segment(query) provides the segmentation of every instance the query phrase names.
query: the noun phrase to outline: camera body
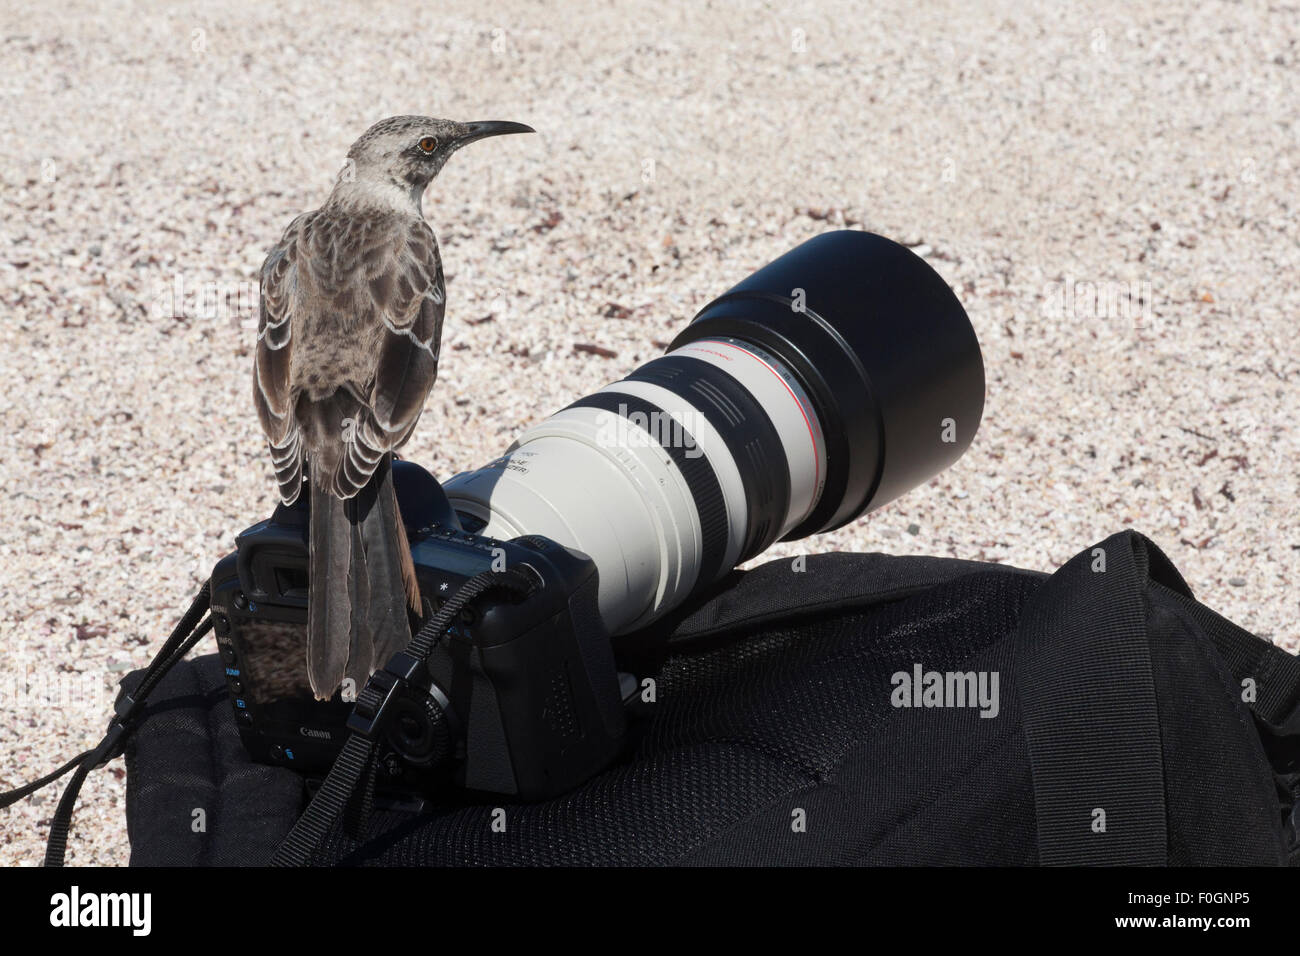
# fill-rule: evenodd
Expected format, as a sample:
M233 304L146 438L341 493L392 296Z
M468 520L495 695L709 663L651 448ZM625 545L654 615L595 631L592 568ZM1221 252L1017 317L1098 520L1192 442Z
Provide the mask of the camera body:
M522 600L490 593L465 610L392 703L381 741L378 784L389 791L416 794L451 788L537 801L566 791L607 766L620 752L626 724L622 692L609 638L597 609L598 571L589 557L534 534L503 542L464 531L434 478L416 465L398 461L393 476L428 617L463 583L481 571L527 568L540 586ZM308 774L325 774L345 743L358 688L345 683L330 701L315 701L306 679L308 514L303 495L296 506L278 506L273 516L238 535L237 550L220 561L213 572L211 598L217 643L223 659L239 733L247 751L256 761L289 766Z

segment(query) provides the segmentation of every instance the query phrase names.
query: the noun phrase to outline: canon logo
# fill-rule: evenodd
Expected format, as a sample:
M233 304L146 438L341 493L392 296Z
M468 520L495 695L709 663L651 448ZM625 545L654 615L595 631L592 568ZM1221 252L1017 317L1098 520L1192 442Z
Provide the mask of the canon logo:
M321 739L332 739L332 734L328 731L303 726L298 729L302 736Z

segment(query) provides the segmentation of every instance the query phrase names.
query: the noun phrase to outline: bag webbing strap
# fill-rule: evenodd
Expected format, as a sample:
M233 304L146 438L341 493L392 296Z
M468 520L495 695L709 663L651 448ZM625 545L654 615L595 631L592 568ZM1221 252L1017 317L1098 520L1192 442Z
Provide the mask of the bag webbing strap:
M6 807L56 781L70 771L75 771L63 793L51 822L44 863L48 867L63 867L73 814L80 789L89 773L121 754L127 737L134 729L146 698L162 677L194 647L212 627L212 618L207 615L210 582L205 582L187 610L146 670L139 684L129 694L124 688L119 694L114 705L115 713L103 738L96 747L78 755L58 769L38 780L0 795L0 808Z
M1032 773L1037 819L1039 862L1045 865L1166 865L1167 839L1161 740L1146 621L1147 565L1144 538L1124 531L1077 555L1042 585L1028 600L1014 639L1019 666L1017 680Z

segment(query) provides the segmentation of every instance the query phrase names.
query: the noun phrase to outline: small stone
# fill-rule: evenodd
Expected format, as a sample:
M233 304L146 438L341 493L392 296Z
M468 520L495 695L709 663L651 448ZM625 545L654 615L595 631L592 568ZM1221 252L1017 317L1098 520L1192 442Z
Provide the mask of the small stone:
M1246 579L1239 577L1231 577L1228 582L1230 586L1237 587L1244 587L1247 583Z
M914 523L910 523L907 528L907 532L912 535L918 535L921 529L919 524Z

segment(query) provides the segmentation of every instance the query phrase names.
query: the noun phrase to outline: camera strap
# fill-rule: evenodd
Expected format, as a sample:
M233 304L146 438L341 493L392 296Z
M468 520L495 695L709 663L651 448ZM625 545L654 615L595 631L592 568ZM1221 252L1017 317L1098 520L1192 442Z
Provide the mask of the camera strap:
M315 853L341 816L348 834L360 837L368 821L373 802L379 746L393 710L391 704L405 693L409 684L422 678L429 656L463 609L489 591L505 590L524 597L538 587L536 581L524 571L513 570L481 572L464 582L421 627L404 650L390 660L384 669L372 674L357 698L348 726L352 733L312 801L272 857L271 866L309 866Z
M78 755L50 774L22 787L0 794L0 809L7 807L49 785L71 771L75 771L62 795L51 823L44 863L46 867L59 867L63 865L73 813L79 792L88 774L122 754L126 739L134 730L145 699L165 674L181 660L210 630L213 622L210 615L205 616L209 602L210 582L205 582L163 646L148 666L142 679L131 692L120 691L114 705L114 713L104 737L97 746Z

